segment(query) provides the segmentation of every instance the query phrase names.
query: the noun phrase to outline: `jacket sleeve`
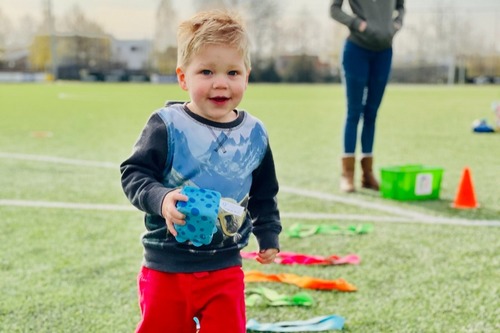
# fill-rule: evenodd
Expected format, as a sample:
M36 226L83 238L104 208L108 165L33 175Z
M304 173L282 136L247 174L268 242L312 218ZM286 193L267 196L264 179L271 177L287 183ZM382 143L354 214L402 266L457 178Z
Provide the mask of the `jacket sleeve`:
M397 14L395 18L394 17L394 22L399 24L399 26L402 26L405 13L405 9L404 0L397 0L396 4L396 8Z
M248 210L253 222L253 232L256 237L260 250L272 248L279 249L279 235L282 229L277 202L277 196L279 188L275 170L275 166L271 149L268 143L268 147L263 160L259 167L252 173L253 179L249 197Z
M148 121L134 146L131 156L120 165L122 187L127 197L134 206L148 214L161 215L161 206L164 196L173 189L166 188L162 183L163 173L165 168L167 157L167 131L166 126L157 113L154 113Z
M330 14L333 19L346 26L351 30L357 31L362 19L355 16L351 16L342 10L343 0L333 0L330 9Z

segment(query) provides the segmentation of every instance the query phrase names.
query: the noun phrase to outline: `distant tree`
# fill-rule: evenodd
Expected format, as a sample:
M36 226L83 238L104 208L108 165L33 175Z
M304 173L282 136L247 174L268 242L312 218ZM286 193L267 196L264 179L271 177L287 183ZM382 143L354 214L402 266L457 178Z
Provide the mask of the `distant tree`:
M37 29L37 34L44 34L49 35L55 28L56 19L52 12L48 2L44 0L42 2L41 14L42 12L42 18Z
M175 75L176 71L177 63L177 48L171 46L160 52L161 51L155 51L154 56L154 66L158 73L162 74L171 75Z
M282 23L282 28L280 32L280 53L291 54L299 54L303 53L314 54L318 53L318 45L321 39L323 29L320 29L319 24L315 22L315 19L308 8L304 6L299 17L293 17Z
M105 64L111 60L111 49L108 35L102 26L97 22L88 18L78 4L75 4L67 11L61 23L61 30L73 37L66 39L58 38L59 41L58 50L61 54L61 58L65 58L67 62L83 67L105 67ZM64 63L64 59L60 60Z
M9 19L3 12L1 8L0 9L0 60L3 59L3 55L6 49L8 41L8 37L11 33L12 30L12 26Z
M33 16L29 15L24 15L20 20L13 34L13 38L16 39L14 43L23 47L30 45L38 29L39 23Z
M52 14L51 10L50 1L43 0L42 3L42 19L37 28L35 28L33 39L29 47L29 61L33 70L45 70L51 67L52 63L51 34L55 33L55 18Z
M279 80L274 69L274 62L269 63L268 58L277 56L278 45L281 39L281 30L279 24L279 16L282 4L279 0L260 0L257 4L249 0L193 0L193 5L196 10L201 10L219 8L237 11L243 18L248 29L251 41L252 63L252 80L260 80L264 77L263 74L267 72L267 79L272 81Z
M276 55L280 38L279 13L281 13L281 3L277 0L262 0L257 6L250 3L249 2L245 8L245 13L247 18L249 31L253 46L253 54L256 65L263 59Z
M65 33L57 33L54 38L57 40L57 48L55 51L57 55L59 67L70 66L81 68L106 68L111 61L111 43L110 38L99 24L86 17L84 13L78 5L73 5L66 14L61 22L60 29ZM30 48L30 62L34 70L44 70L52 64L51 34L52 34L50 13L45 11L37 36L34 38Z
M80 35L102 35L106 34L106 33L102 26L97 22L87 18L85 14L78 4L74 4L66 13L63 18L61 22L61 30L71 34Z
M39 71L39 70L44 71L51 62L50 37L49 35L37 35L33 40L32 45L31 43L30 49L29 58L32 69Z
M239 5L239 1L237 0L192 0L193 6L197 12L198 11L210 9L225 9L223 8L230 9L230 8L235 9Z
M258 4L249 0L191 0L196 11L211 9L222 9L233 10L239 13L244 19L245 23L248 27L253 46L254 57L257 61L261 58L265 58L276 51L276 45L280 35L279 20L278 16L281 12L282 3L278 0L259 0Z
M259 59L259 66L254 66L251 71L250 78L250 82L280 82L281 78L276 70L276 66L274 58L269 58L265 59Z
M162 74L175 74L177 55L176 40L177 18L177 12L173 9L171 0L160 0L156 13L155 32L153 44L153 65L158 72Z
M469 57L473 57L479 54L486 55L492 46L485 44L484 35L480 34L475 34L475 26L472 26L467 13L461 14L457 11L455 2L445 3L438 3L436 7L436 14L430 24L433 29L435 40L432 44L436 45L435 51L437 54L435 58L441 63L446 63L449 69L448 74L448 83L453 83L457 81L464 81L464 75L456 75L464 71L465 64L464 60Z
M158 6L156 10L155 22L154 47L155 51L164 52L168 47L176 46L176 33L178 20L177 13L173 8L171 0L160 0Z
M302 55L292 57L291 63L287 66L283 75L283 80L287 82L298 83L310 83L319 81L316 69L315 63L316 57L305 55L307 54L300 54Z

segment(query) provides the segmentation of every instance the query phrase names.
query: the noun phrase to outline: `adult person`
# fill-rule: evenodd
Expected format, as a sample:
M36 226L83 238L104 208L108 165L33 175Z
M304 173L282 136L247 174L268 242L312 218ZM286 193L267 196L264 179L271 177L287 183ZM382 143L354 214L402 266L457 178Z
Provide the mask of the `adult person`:
M404 0L348 0L352 14L346 13L342 8L344 0L333 0L330 9L331 18L349 28L350 33L345 42L342 57L342 67L347 103L347 112L344 126L342 168L340 188L344 192L354 192L355 155L358 138L358 124L362 118L362 125L360 138L361 146L361 165L362 171L361 184L363 188L379 191L379 184L373 173L373 149L377 114L389 78L393 53L392 46L394 35L401 29L405 12Z

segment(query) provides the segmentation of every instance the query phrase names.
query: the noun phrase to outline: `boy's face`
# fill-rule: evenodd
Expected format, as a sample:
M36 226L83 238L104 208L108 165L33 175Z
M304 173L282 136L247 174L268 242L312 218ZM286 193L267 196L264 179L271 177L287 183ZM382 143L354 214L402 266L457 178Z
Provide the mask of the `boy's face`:
M224 45L208 45L195 54L187 66L182 68L177 68L177 76L181 88L189 92L191 101L188 104L189 109L193 112L207 119L217 122L229 122L235 119L236 115L233 111L239 104L242 99L248 84L249 71L246 69L243 56L236 48Z

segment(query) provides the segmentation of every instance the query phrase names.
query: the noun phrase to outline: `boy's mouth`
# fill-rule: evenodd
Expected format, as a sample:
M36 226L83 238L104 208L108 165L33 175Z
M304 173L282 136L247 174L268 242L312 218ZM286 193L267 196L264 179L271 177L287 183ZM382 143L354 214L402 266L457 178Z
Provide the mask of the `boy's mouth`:
M225 102L230 99L228 97L220 96L215 96L217 97L212 97L209 99L217 103L221 103Z

